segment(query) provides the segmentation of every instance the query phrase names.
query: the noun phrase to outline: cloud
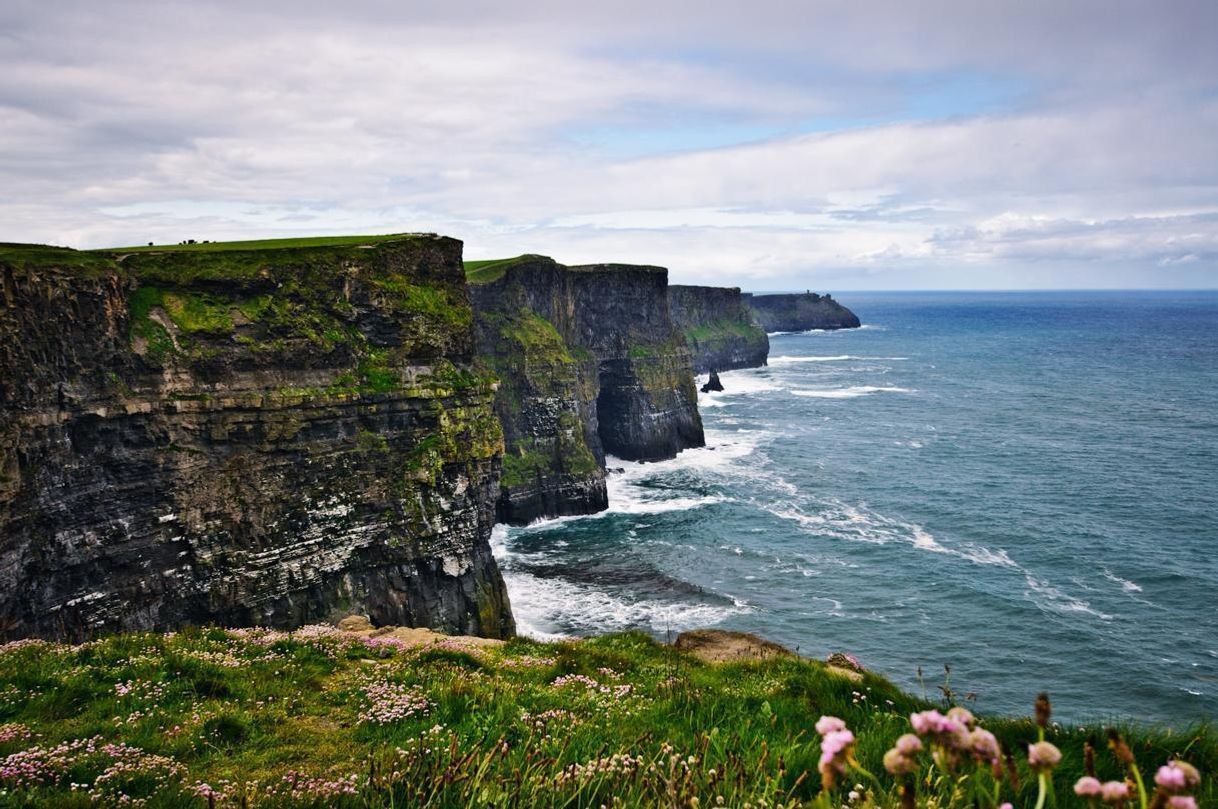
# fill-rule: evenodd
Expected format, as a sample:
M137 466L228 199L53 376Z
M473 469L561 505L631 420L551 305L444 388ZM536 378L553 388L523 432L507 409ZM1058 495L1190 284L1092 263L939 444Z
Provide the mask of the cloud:
M472 257L543 251L574 262L613 258L671 265L674 275L749 285L913 286L987 282L1044 285L1047 266L1059 274L1052 285L1084 285L1106 280L1092 265L1110 261L1150 283L1214 284L1218 183L1218 52L1208 41L1218 19L1213 3L1019 3L672 2L594 7L567 3L360 3L337 13L331 3L30 3L17 0L0 13L0 187L0 239L98 246L198 238L242 238L324 232L436 230L463 238Z

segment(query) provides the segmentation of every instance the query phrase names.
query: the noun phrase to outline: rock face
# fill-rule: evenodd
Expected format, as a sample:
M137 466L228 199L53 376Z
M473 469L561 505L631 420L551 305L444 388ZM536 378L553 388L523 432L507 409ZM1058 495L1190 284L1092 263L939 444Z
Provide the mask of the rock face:
M831 330L860 327L858 316L829 296L808 292L803 294L759 294L746 296L746 303L753 310L760 325L768 332L784 331Z
M423 626L447 632L503 637L514 631L507 595L488 545L498 487L502 434L492 409L493 379L474 365L474 333L458 241L432 236L405 236L318 247L140 251L114 255L0 245L0 592L0 622L6 634L83 638L102 631L160 629L192 623L289 626L357 611L379 624Z
M695 372L702 373L765 366L767 361L769 344L765 329L761 327L738 288L671 285L669 289L669 307L673 321L683 333L692 353Z
M498 516L503 521L520 525L541 517L589 513L605 509L604 459L607 453L629 460L655 460L673 457L679 450L704 445L689 350L669 314L666 269L627 265L563 266L544 256L524 256L470 272L471 294L476 316L479 350L502 380L494 404L504 428L506 447Z

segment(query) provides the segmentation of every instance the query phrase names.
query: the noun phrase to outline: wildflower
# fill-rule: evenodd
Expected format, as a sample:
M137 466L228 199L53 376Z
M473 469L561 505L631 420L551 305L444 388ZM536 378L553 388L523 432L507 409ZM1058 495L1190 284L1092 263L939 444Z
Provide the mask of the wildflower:
M1177 795L1171 797L1168 801L1167 806L1171 809L1197 809L1196 799L1191 796L1181 795Z
M1200 782L1200 774L1196 768L1186 762L1176 761L1169 761L1167 765L1160 767L1155 776L1155 783L1168 792L1179 792L1197 786Z
M832 716L822 715L815 725L815 728L818 734L824 736L832 732L841 731L846 729L846 724L842 719Z
M962 707L952 707L947 714L947 718L952 720L970 729L974 726L976 721L974 715L969 711Z
M1075 783L1074 790L1075 794L1080 797L1089 798L1095 798L1100 796L1102 791L1102 784L1097 778L1090 776L1083 776Z
M1053 769L1060 762L1062 755L1059 749L1050 742L1043 741L1028 746L1028 762L1031 769L1037 772L1047 772Z
M1119 804L1124 802L1130 795L1128 784L1123 781L1110 781L1104 783L1101 788L1101 796L1104 802L1114 804Z
M972 731L969 736L971 750L977 761L995 764L999 761L1001 750L996 737L989 731L979 728Z
M902 755L907 756L911 756L922 750L923 746L921 740L915 734L904 734L898 738L895 748Z
M894 747L886 752L883 758L883 765L888 772L894 775L901 775L916 772L918 767L916 760L911 756L903 755L900 750Z
M843 727L843 729L830 731L823 736L821 744L822 752L818 767L826 788L831 788L836 776L840 774L845 774L855 741L853 733Z

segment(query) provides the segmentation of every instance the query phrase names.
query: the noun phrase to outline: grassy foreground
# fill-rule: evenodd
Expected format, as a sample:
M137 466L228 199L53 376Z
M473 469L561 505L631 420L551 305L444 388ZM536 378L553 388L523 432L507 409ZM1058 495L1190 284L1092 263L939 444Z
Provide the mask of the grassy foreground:
M74 646L21 640L0 647L0 807L179 806L333 807L596 806L736 807L900 805L898 787L881 760L900 734L910 733L910 713L933 707L869 673L856 682L817 662L782 658L711 666L639 634L621 634L555 645L517 639L501 647L479 647L452 638L423 648L318 626L295 631L197 629L179 633L121 635ZM1004 801L1031 808L1038 800L1039 778L1028 768L1027 749L1042 730L1064 756L1049 776L1059 806L1087 805L1071 788L1084 771L1084 744L1091 738L1099 780L1122 780L1131 771L1110 752L1099 728L1039 727L1033 720L985 718L981 722L1014 757L996 767L931 752L933 736L914 760L918 805L990 806ZM1214 805L1218 744L1208 727L1187 731L1122 731L1152 793L1154 771L1171 757L1190 762L1202 771L1201 785L1190 788L1200 806ZM815 727L822 714L841 718L855 736L832 764L848 768L831 791L821 791L821 735Z

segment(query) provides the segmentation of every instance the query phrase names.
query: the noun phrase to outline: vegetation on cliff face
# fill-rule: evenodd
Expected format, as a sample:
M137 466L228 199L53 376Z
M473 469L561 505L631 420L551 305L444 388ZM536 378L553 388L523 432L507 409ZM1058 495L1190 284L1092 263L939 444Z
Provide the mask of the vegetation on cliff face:
M1084 805L1072 789L1090 766L1100 782L1123 783L1133 770L1120 757L1135 758L1149 795L1155 793L1154 769L1173 758L1187 764L1165 775L1176 797L1191 792L1204 806L1217 797L1218 744L1210 730L1126 730L1113 756L1102 728L1065 727L1046 722L921 712L946 707L902 692L883 679L784 656L713 665L635 633L572 642L540 643L520 638L496 646L455 638L413 646L396 633L349 633L323 626L295 631L196 629L166 635L128 634L71 646L24 640L0 646L0 807L144 806L149 807L635 807L898 806L900 784L914 784L919 806L1034 806L1043 776L1061 806ZM948 720L974 726L968 746L952 741ZM1055 766L1047 766L1043 746L1027 757L1042 735L1063 755ZM917 732L916 741L902 740L909 766L886 751L903 734ZM1204 781L1188 786L1189 766L1201 769ZM1124 806L1140 805L1131 779ZM994 743L1001 746L997 769L988 764ZM903 774L889 775L885 760Z

